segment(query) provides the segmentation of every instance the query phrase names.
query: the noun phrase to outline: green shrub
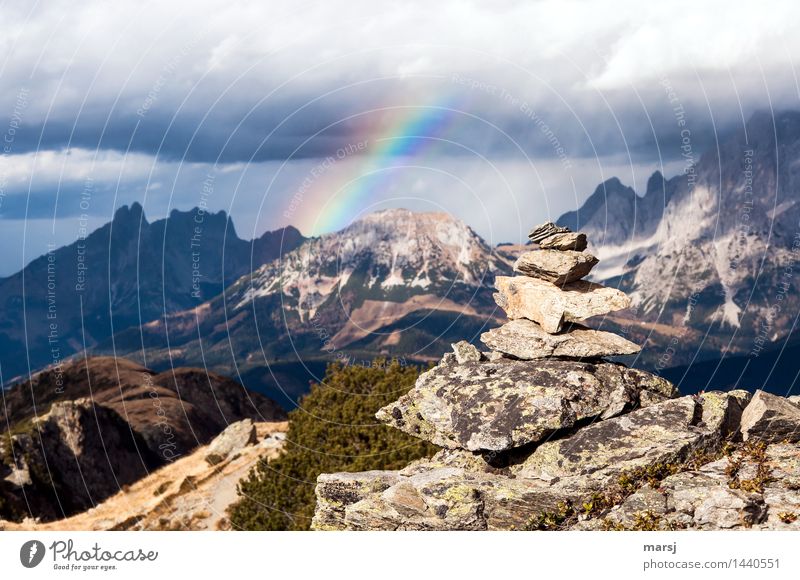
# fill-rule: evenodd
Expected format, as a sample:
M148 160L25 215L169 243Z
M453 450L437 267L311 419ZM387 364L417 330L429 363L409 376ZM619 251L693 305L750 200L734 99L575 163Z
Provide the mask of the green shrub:
M372 367L330 365L322 384L315 384L301 402L300 407L290 413L285 453L271 462L262 459L245 479L239 483L239 500L230 510L233 529L260 530L305 530L309 528L315 505L314 487L318 474L344 471L351 472L402 468L413 460L434 454L436 447L377 422L374 415L378 409L395 400L412 388L418 374L416 367L404 367L396 362L388 364L378 359Z

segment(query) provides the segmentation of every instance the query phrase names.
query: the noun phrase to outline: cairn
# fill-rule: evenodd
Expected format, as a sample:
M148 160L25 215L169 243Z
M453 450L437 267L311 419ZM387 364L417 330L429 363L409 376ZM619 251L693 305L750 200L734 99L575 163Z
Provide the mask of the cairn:
M519 275L497 277L495 299L510 321L481 335L481 340L490 350L484 353L465 341L455 344L436 367L422 374L411 391L376 414L382 422L444 448L432 458L415 462L400 471L322 474L317 480L317 508L313 524L314 529L408 529L431 530L536 528L543 521L573 521L574 527L591 529L595 514L587 514L579 523L572 506L593 505L589 498L623 496L614 489L622 476L720 448L724 439L736 431L750 394L740 391L681 397L673 384L659 377L605 358L638 353L641 347L615 334L585 327L581 321L627 308L631 302L624 292L584 280L599 260L587 252L586 235L548 223L534 229L528 237L539 247L521 254L513 267ZM610 510L610 502L596 502Z

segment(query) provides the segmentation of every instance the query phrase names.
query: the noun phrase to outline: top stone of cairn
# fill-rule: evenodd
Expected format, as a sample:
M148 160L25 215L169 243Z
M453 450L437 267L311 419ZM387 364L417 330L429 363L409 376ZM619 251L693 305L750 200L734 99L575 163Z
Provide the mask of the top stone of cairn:
M532 243L536 243L543 249L548 249L564 251L576 251L581 252L587 248L587 239L585 233L578 233L570 231L569 228L558 226L551 222L548 222L533 229L528 236Z

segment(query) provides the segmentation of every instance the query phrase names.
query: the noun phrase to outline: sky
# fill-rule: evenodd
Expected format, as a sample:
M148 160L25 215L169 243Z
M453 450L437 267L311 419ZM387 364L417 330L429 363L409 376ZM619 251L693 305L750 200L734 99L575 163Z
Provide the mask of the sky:
M291 223L309 236L339 229L364 212L390 207L451 212L493 243L523 240L530 226L578 207L600 182L615 176L641 193L655 169L671 177L684 169L681 131L689 129L693 156L713 148L718 140L738 129L755 110L800 109L800 93L795 62L800 55L800 5L791 1L734 10L729 2L679 2L385 1L94 1L52 1L5 3L0 13L0 130L3 148L0 160L0 275L9 275L53 245L71 243L86 224L95 228L110 220L116 208L139 200L150 220L202 204L231 213L240 237L250 238Z

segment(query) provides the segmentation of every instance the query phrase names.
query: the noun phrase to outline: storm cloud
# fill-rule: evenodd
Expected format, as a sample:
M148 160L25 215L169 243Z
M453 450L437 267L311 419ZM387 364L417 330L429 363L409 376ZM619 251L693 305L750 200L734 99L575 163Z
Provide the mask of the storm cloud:
M640 192L653 169L672 174L680 168L682 132L688 126L697 155L745 122L754 111L797 108L799 94L794 60L800 53L800 40L793 28L800 14L797 3L779 2L744 15L723 2L620 3L558 2L393 2L387 1L311 2L50 2L5 6L0 22L4 58L0 64L3 154L0 158L0 220L51 222L50 235L60 242L71 239L68 229L58 233L58 222L70 218L88 179L95 187L91 215L99 224L121 204L139 199L153 216L196 204L196 192L207 174L220 175L212 208L229 210L242 231L253 233L287 224L284 209L316 161L354 143L372 143L337 168L345 181L359 172L359 160L372 171L379 156L382 169L407 168L368 201L419 207L443 206L470 222L483 235L516 240L530 221L574 208L601 181L616 174ZM456 183L469 182L471 193L452 207ZM298 215L300 229L313 229L313 219ZM389 148L386 139L407 139L408 145ZM493 195L503 200L499 209L489 209ZM6 232L16 232L23 226L9 224ZM352 217L367 206L355 204ZM9 233L0 242L16 244Z

